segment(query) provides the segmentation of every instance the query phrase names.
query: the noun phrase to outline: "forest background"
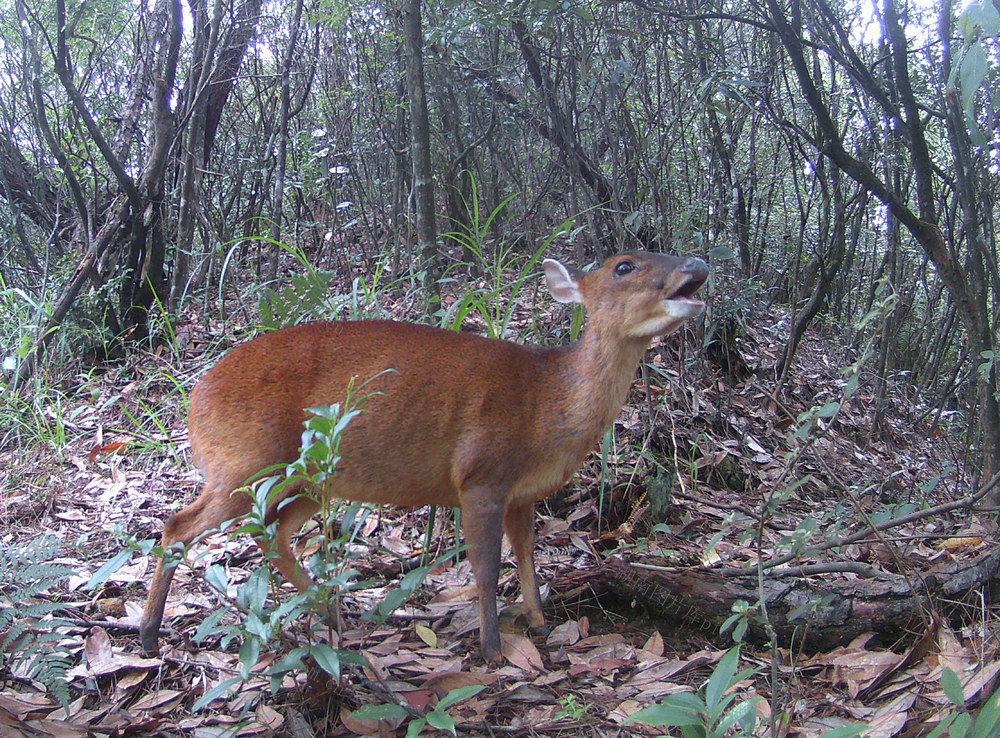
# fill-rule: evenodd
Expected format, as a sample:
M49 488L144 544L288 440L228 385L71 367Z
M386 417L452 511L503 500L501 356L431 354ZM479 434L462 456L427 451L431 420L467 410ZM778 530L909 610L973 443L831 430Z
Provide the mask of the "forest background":
M365 317L356 296L386 289L406 317L448 325L461 318L465 286L501 296L541 246L582 267L616 251L640 248L700 256L712 265L702 340L739 355L740 334L766 308L782 311L775 329L781 350L750 368L777 396L793 379L794 360L808 328L817 324L842 337L847 365L863 355L876 435L892 393L902 394L923 419L957 412L948 432L969 487L1000 471L1000 415L996 353L1000 268L997 261L1000 20L997 3L835 2L826 1L405 3L398 6L314 0L274 3L252 0L34 2L0 0L0 338L7 386L3 446L23 445L33 418L46 418L63 381L179 343L182 327L193 321L274 325L310 318ZM486 332L509 336L507 323L486 317ZM736 377L747 367L723 366ZM327 290L336 274L342 291Z
M5 362L25 379L44 349L55 363L101 345L121 351L155 336L194 302L213 299L220 278L245 288L278 276L280 243L308 252L315 267L353 269L384 256L390 279L419 276L428 286L460 261L490 262L496 252L529 253L569 219L564 239L579 266L610 252L640 247L693 253L712 260L716 284L710 326L765 300L790 305L787 348L773 369L780 381L808 323L820 317L849 331L886 289L899 301L880 331L876 375L901 378L928 402L939 400L968 409L971 463L987 477L1000 455L1000 417L994 356L997 287L997 10L990 2L966 7L828 2L459 4L398 7L329 2L261 3L86 2L56 3L8 3L3 14L0 84L0 191ZM439 231L417 229L429 201ZM423 100L424 115L410 116L411 99ZM478 257L462 246L489 239Z

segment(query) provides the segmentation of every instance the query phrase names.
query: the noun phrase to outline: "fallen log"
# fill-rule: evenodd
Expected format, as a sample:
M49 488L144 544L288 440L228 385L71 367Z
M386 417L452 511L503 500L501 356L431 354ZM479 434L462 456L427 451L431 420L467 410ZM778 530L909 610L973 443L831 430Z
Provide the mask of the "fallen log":
M928 571L891 574L864 567L870 575L857 577L857 566L830 564L821 576L808 567L802 567L799 576L794 568L784 568L782 576L765 576L762 589L768 620L780 643L810 650L826 650L847 644L862 633L873 632L883 641L891 642L926 629L935 613L947 618L974 604L982 606L982 591L988 588L1000 569L1000 548L995 548L973 560L953 561ZM707 569L669 567L609 558L592 569L572 573L555 584L560 591L579 591L582 584L594 592L604 609L614 610L617 602L623 613L631 614L639 606L660 625L701 629L703 635L718 634L720 626L734 613L734 605L741 601L751 604L748 639L763 642L769 638L761 622L756 572L748 572L746 576L725 576ZM843 573L853 570L856 576L831 578L838 566Z

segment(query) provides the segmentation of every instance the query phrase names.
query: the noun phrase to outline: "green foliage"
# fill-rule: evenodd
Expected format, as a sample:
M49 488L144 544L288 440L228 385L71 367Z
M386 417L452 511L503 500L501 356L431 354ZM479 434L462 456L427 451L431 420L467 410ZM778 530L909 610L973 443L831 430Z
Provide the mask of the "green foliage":
M69 280L78 265L76 259L68 255L53 264L48 285L32 294L20 287L8 287L0 273L0 345L2 352L3 373L8 374L14 371L19 363L28 356L39 333L51 316L52 296L46 288ZM58 367L64 364L77 365L84 351L99 350L111 343L113 338L106 324L105 315L109 297L120 285L122 279L119 275L111 278L99 288L82 290L76 301L75 309L60 322L58 326L50 329L51 338L46 353L46 361Z
M412 717L405 734L407 738L419 736L424 728L429 725L442 733L457 735L454 719L446 711L451 707L474 696L486 688L482 685L470 685L451 690L441 699L432 711L415 717L412 710L396 704L366 705L353 712L350 717L360 720L381 720L385 719L401 721Z
M698 694L687 692L670 695L658 704L642 710L629 717L626 723L639 722L652 726L679 728L683 738L724 738L728 736L752 736L757 723L755 705L762 700L756 697L733 704L739 695L735 690L738 684L752 676L755 670L748 669L737 673L739 650L738 645L728 651L718 664L710 677Z
M290 284L280 289L265 287L258 302L261 324L266 330L273 330L310 320L319 320L328 318L332 311L330 303L330 284L336 273L317 270L312 266L301 252L280 242L274 242L269 239L262 239L294 255L303 268L304 274L290 276Z
M58 554L59 540L52 536L42 536L24 544L0 545L0 633L4 634L0 647L0 664L5 671L18 671L42 684L68 712L70 696L66 675L72 664L72 654L62 643L63 636L58 632L59 628L70 626L70 622L60 617L63 607L55 598L39 596L54 591L75 572L71 567L53 562Z
M493 246L492 252L487 253L487 237L493 221L514 197L505 198L483 221L479 206L478 190L472 178L472 202L467 204L471 225L458 224L459 230L443 234L443 238L458 244L471 253L484 268L484 286L467 293L441 316L441 326L458 331L465 317L473 312L479 313L486 323L487 335L492 338L506 338L510 320L517 305L517 297L543 254L556 238L570 229L573 220L567 220L551 233L536 251L526 259L519 254L519 243L517 239L509 240L503 239Z
M328 320L335 316L353 320L378 317L381 312L378 303L379 295L392 285L384 283L387 259L383 258L376 261L374 271L368 279L357 277L352 280L350 293L340 294L332 292L330 286L336 276L335 272L314 269L301 251L281 243L276 243L278 247L293 255L302 267L303 273L288 277L289 284L281 288L263 287L258 304L261 324L264 329L269 331L312 320ZM269 239L258 239L272 243Z
M993 350L981 351L982 362L977 367L977 371L980 381L993 387L993 392L994 396L1000 398L1000 391L996 386L996 380L998 373L996 370L997 354Z
M153 298L155 309L150 308L149 319L149 339L161 337L166 342L174 361L179 363L181 352L174 326L175 316L171 315L162 301L150 278L147 276L146 281ZM185 301L183 295L179 302L183 305Z
M839 414L844 403L851 399L857 390L863 368L871 360L875 353L875 345L879 327L884 325L891 312L895 309L897 302L896 295L889 290L886 285L880 285L880 291L870 310L859 322L857 328L859 333L871 330L871 337L859 353L858 358L851 364L841 369L843 377L843 395L841 399L830 401L820 405L815 405L799 414L796 427L789 438L791 442L799 442L798 451L814 443L817 436L815 431L828 429ZM790 462L799 458L799 452L789 456Z
M267 330L274 330L311 319L318 320L324 317L330 282L335 276L333 272L317 271L310 267L304 275L294 275L289 278L291 284L280 289L264 288L259 304L261 325Z
M732 606L733 615L726 619L720 627L720 634L724 634L732 628L733 632L732 637L734 642L738 644L742 643L749 628L749 624L751 620L759 620L761 616L760 612L751 607L750 603L744 600L737 600Z
M564 718L578 723L586 714L587 710L585 705L580 704L574 694L567 694L559 699L560 709L556 712L555 717L558 720Z
M990 39L997 39L1000 34L1000 12L991 0L975 0L966 5L959 17L958 28L963 37L963 43L956 52L956 58L948 83L949 91L960 93L962 106L971 138L977 146L985 147L988 142L980 127L975 105L977 96L981 89L990 90L989 104L994 114L1000 110L1000 91L996 84L998 73L997 67L990 64Z
M193 637L196 642L219 637L222 649L239 642L240 673L205 693L192 707L199 710L245 683L264 650L285 639L288 623L307 616L316 616L311 622L332 623L340 594L368 585L357 579L357 570L348 567L357 541L369 510L358 503L347 507L338 526L336 520L341 510L330 506L330 501L319 500L323 506L321 530L304 545L314 551L307 564L315 579L307 591L284 600L275 596L282 582L266 563L254 570L246 581L235 587L223 565L208 565L204 578L226 603L203 620ZM306 421L299 458L292 463L263 470L254 484L243 491L251 496L251 510L234 534L248 533L268 543L273 552L277 525L266 523L267 511L277 504L288 504L298 495L315 495L317 487L334 475L340 459L339 446L343 432L362 411L362 404L371 394L358 394L368 383L355 390L352 381L343 404L308 409L311 414ZM272 690L277 690L286 673L307 668L307 661L337 680L343 664L364 665L363 659L356 654L331 648L318 631L311 631L307 644L294 646L266 670ZM207 531L186 547L180 544L166 552L151 541L140 541L118 533L128 549L100 569L89 585L96 586L126 561L134 550L164 557L165 566L194 565L207 551L189 559L188 551L213 531ZM367 618L379 623L409 595L440 560L407 574ZM234 610L243 614L243 622L235 628L221 621ZM448 722L444 713L426 719ZM233 521L226 522L221 530L231 529Z
M348 545L360 529L365 516L357 517L358 505L341 525L339 537L330 533L330 509L324 511L326 524L321 534L321 553L313 556L319 578L307 591L274 605L268 593L279 586L276 576L266 564L258 567L239 588L230 604L244 613L244 621L237 629L221 625L222 611L203 621L196 634L196 640L221 636L223 648L235 640L240 641L240 674L199 699L193 709L200 709L248 677L264 648L282 638L288 622L309 614L320 615L325 622L331 619L339 593L350 589L357 572L344 567ZM300 457L289 465L264 471L265 476L251 489L251 511L236 533L248 533L274 544L277 524L266 522L267 511L276 504L289 504L297 494L311 494L314 487L328 480L337 470L341 434L361 411L360 405L367 396L356 398L350 386L346 403L320 408L308 408L311 415L305 423ZM333 649L326 643L318 639L292 649L267 669L272 689L276 691L287 672L305 668L306 658L334 679L339 678L341 663L363 663L355 654ZM218 564L206 569L206 581L227 600L231 589L226 569ZM322 565L317 562L318 555L324 558Z
M937 738L946 734L952 738L989 738L1000 734L1000 688L993 692L974 717L966 708L964 695L960 679L951 668L945 667L941 675L941 686L946 696L957 710L947 716L928 734L928 738Z
M130 450L136 447L155 450L162 449L173 457L175 461L180 462L178 453L171 440L169 414L174 411L175 405L164 403L156 405L145 402L140 395L136 395L135 400L141 412L134 412L120 396L116 395L111 401L116 402L120 410L131 422L134 428L125 429L121 432L133 435L136 439L136 443L129 443ZM181 407L187 403L182 384L171 376L167 375L175 384L176 391L180 392L182 396Z
M0 272L0 343L5 353L0 359L3 363L3 373L13 372L21 360L25 358L31 347L33 336L46 312L44 307L21 288L8 288Z
M698 461L701 455L699 447L699 443L704 441L704 433L699 433L696 437L689 450L688 469L692 487L692 493L697 493L698 489L699 471Z
M16 448L23 452L33 449L43 449L57 458L61 458L68 439L67 420L71 420L80 409L71 412L66 409L67 397L57 389L47 385L41 375L31 378L32 388L31 392L0 392L0 447Z

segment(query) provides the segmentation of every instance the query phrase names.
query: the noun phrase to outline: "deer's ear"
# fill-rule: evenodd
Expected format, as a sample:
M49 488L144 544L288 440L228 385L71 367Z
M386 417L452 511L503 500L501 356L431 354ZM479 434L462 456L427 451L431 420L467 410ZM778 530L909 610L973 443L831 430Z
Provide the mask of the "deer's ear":
M547 259L542 263L548 288L554 299L561 303L582 303L583 299L580 289L580 274L575 270L571 271L560 262L552 259Z

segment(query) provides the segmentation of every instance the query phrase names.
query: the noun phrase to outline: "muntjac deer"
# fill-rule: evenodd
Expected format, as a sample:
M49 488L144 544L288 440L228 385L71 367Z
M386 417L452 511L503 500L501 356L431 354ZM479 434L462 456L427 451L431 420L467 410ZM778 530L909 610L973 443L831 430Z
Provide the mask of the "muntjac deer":
M530 627L545 625L533 559L533 504L557 491L575 472L620 411L638 366L652 338L670 333L702 310L703 303L691 297L707 278L706 265L698 259L637 252L612 256L597 270L586 274L549 259L543 263L548 287L557 302L581 302L589 313L588 325L580 341L567 347L541 348L406 323L383 321L307 324L263 335L231 351L197 384L190 397L189 432L192 456L207 480L198 499L168 519L162 534L162 548L184 542L250 511L249 497L238 489L263 468L297 459L305 408L344 402L350 381L378 377L364 388L373 393L342 435L337 473L318 493L324 497L412 506L432 504L460 507L466 544L478 591L481 653L491 662L500 657L497 588L503 531L508 534L515 556ZM268 515L277 522L273 560L280 573L303 591L311 581L298 565L290 545L291 538L320 507L310 496L300 495ZM140 628L141 644L147 653L158 653L158 635L173 568L157 562Z

